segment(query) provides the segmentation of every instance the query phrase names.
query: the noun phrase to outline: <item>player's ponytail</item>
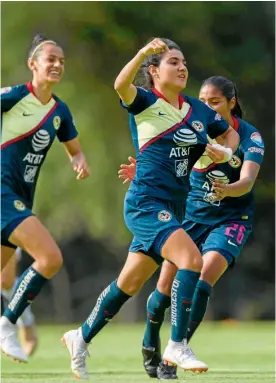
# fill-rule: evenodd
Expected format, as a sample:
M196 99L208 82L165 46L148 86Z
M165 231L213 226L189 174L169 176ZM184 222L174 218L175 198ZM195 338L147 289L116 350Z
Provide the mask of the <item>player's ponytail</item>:
M147 90L153 89L154 85L153 79L149 71L149 67L152 65L158 67L159 67L162 58L164 53L160 53L158 54L154 54L147 57L145 59L142 65L135 78L134 83L137 86L139 86ZM181 51L180 47L174 42L171 40L164 38L159 38L168 46L169 50L175 49ZM150 43L154 38L150 38L147 42L146 44Z
M243 112L239 102L237 89L234 83L230 80L222 76L214 76L207 79L203 82L202 87L210 84L214 86L221 91L223 95L227 100L229 102L234 97L236 102L234 107L231 111L231 114L236 117L241 118L242 118L243 114Z
M31 47L28 53L28 58L31 59L35 58L42 47L44 43L50 43L55 45L59 45L53 40L48 38L44 35L40 33L37 33L34 37L32 41Z
M243 115L243 112L238 100L238 92L236 87L234 84L234 89L236 101L236 103L234 107L231 111L232 115L234 116L242 119Z

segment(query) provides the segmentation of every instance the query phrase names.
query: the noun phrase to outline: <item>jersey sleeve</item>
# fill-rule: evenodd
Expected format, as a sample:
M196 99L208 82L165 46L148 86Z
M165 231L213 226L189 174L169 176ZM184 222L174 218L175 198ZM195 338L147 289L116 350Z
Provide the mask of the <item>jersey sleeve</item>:
M208 129L208 134L210 138L214 139L219 136L223 134L229 127L229 123L224 120L218 113L211 108L206 105L207 110L208 114L208 119L207 123Z
M128 112L134 115L136 115L140 113L146 109L153 103L152 100L152 94L143 88L137 87L137 93L135 98L131 105L127 105L121 100L120 99L121 104L124 108L128 110Z
M250 130L245 136L241 143L241 148L244 153L244 161L248 160L251 161L258 163L260 165L262 164L264 155L264 142L260 134L257 130Z
M21 97L18 85L14 87L9 87L1 88L0 96L1 104L1 113L6 112L8 112L21 98Z
M67 105L63 104L63 116L60 127L57 131L57 136L60 142L64 142L69 141L77 137L78 133L76 129L74 121L70 111Z

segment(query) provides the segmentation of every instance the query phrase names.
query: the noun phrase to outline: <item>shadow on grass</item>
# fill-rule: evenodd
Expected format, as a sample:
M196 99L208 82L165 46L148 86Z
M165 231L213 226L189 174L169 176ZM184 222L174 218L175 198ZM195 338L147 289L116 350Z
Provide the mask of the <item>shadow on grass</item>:
M275 373L273 370L269 371L247 370L224 370L214 371L210 370L209 372L200 374L200 373L185 372L184 375L181 370L181 377L190 377L195 376L207 378L214 378L216 375L220 377L222 375L226 377L229 376L252 375L252 378L256 379L256 375L262 376L262 378L269 377L275 377ZM17 372L14 371L10 373L5 372L1 374L2 378L13 377L28 378L37 376L42 378L62 376L66 377L68 376L72 376L72 372L41 372L35 371L27 373ZM102 371L98 370L93 372L89 372L89 375L130 375L143 376L147 377L146 373L142 370L122 371L124 370L106 370Z

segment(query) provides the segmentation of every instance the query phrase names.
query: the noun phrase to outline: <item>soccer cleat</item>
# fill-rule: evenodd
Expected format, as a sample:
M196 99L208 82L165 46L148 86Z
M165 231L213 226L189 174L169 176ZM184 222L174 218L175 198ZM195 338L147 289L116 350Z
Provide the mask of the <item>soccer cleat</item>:
M172 366L166 365L162 360L157 368L157 378L161 380L169 380L178 379L177 374L177 368L176 366Z
M27 363L28 359L26 355L21 347L17 338L17 329L16 325L15 325L9 321L9 319L4 316L2 316L0 320L0 331L1 349L4 354L11 358L15 361Z
M88 345L83 339L81 332L81 328L77 329L66 332L62 337L61 341L68 350L71 358L71 367L72 371L77 379L89 379L89 377L86 368L86 356L90 356L87 349Z
M161 356L161 345L160 340L159 338L158 343L156 348L152 347L147 348L143 346L142 348L143 362L143 363L145 370L149 376L149 377L154 378L158 377L157 376L157 368L162 359Z
M170 340L164 352L163 359L165 364L178 366L185 371L201 372L205 372L208 370L208 366L204 363L197 359L195 355L192 351L188 346L185 339L181 342L174 342Z

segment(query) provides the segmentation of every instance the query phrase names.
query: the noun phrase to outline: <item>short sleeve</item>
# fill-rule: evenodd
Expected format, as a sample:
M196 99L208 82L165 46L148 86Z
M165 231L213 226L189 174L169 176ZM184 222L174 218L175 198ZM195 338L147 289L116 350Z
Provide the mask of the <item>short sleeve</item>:
M208 128L208 134L210 138L214 139L219 136L226 132L229 127L229 123L224 120L221 116L220 114L219 114L211 108L206 105L207 110L208 114L208 120L207 124Z
M59 141L64 142L69 141L77 137L78 133L76 129L74 121L72 116L67 105L63 104L63 115L61 120L61 124L58 130L57 131L57 136L59 140Z
M121 100L120 99L121 104L124 108L128 110L128 112L134 115L138 114L140 113L146 109L153 103L152 100L152 93L142 88L138 87L137 88L137 93L135 98L131 105L127 105Z
M14 87L9 87L1 88L0 96L1 104L1 113L6 112L8 112L20 99L21 98L19 90L18 91L18 86Z
M260 134L257 130L253 131L253 133L252 130L247 135L245 139L243 139L241 144L241 148L244 153L244 161L247 160L255 162L261 165L263 161L264 153L264 142Z

